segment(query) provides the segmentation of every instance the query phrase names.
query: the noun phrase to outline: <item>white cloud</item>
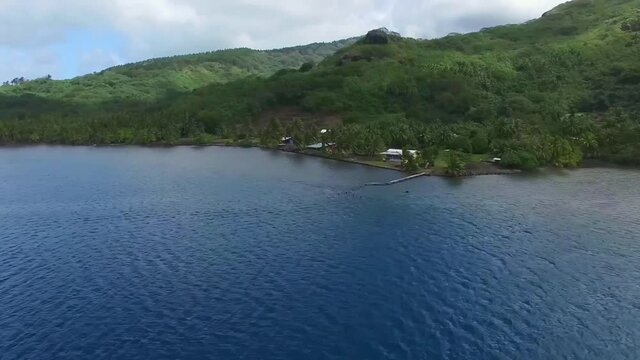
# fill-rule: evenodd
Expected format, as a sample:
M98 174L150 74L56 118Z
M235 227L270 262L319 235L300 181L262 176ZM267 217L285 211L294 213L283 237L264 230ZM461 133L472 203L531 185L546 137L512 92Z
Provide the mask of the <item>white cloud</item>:
M56 73L60 68L61 64L55 54L50 49L37 50L31 53L12 49L0 49L0 82L9 81L14 78L24 76L28 78L34 78ZM37 68L37 72L32 71Z
M405 8L406 2L402 1L396 1L390 19L395 27L406 36L429 38L442 36L452 32L464 32L475 31L485 27L493 26L510 23L518 23L539 17L542 13L567 0L548 0L526 1L500 0L431 0L416 3L410 11Z
M106 1L60 0L0 0L0 46L22 48L44 46L64 40L65 29L72 28L80 29L101 24L109 24L102 17L102 8L100 4Z
M363 34L369 29L385 26L409 36L427 38L445 35L450 32L464 32L476 30L487 26L518 22L537 17L564 0L291 0L61 0L0 0L0 53L12 53L9 57L0 58L0 80L24 68L26 75L44 74L46 67L36 60L38 52L69 41L70 34L85 31L110 31L122 37L123 45L117 54L111 54L110 50L96 56L109 60L94 62L108 64L111 60L132 61L152 57L244 46L264 49L303 44L318 41L328 41ZM79 59L87 53L99 54L104 44L88 44L75 55ZM25 60L21 66L9 64L17 59ZM82 72L83 66L79 64L77 72ZM54 74L59 75L65 73L60 69Z

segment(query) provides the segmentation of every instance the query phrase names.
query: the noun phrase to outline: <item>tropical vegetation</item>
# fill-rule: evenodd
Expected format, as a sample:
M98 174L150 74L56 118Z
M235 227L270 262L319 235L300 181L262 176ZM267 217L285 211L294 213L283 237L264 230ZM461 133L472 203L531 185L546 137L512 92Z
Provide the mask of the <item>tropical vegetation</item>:
M562 5L525 24L500 26L465 35L455 34L432 40L409 39L379 29L362 38L325 45L308 56L239 50L150 61L106 70L102 73L60 82L46 78L0 87L0 143L120 144L176 143L189 139L194 143L225 141L276 146L283 135L296 136L302 143L336 142L338 154L374 155L388 147L420 149L423 162L433 164L442 150L451 150L447 162L452 174L459 172L465 153L501 157L505 166L528 169L544 166L574 167L591 158L627 164L640 164L640 0L575 0ZM330 127L333 131L320 136L319 129Z

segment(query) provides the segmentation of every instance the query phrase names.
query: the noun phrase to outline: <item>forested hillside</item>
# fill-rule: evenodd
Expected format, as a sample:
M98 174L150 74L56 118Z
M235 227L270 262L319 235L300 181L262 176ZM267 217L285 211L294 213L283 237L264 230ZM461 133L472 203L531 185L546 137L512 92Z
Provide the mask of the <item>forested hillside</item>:
M20 118L0 123L0 139L6 142L123 143L173 142L185 137L206 139L213 136L239 140L258 139L265 145L273 144L283 133L294 134L306 141L314 141L316 128L328 117L334 118L332 137L343 153L373 154L386 147L411 147L434 153L442 149L453 149L465 154L490 154L503 157L507 165L523 168L545 165L576 166L585 158L598 158L624 163L638 163L640 158L640 0L575 0L549 11L540 18L524 24L500 26L474 33L426 41L402 38L392 33L374 31L354 44L341 49L314 67L278 71L267 79L252 77L226 83L215 83L178 96L160 99L149 107L122 107L97 114L80 110L67 102L59 103L55 97L0 98L2 108L18 109ZM19 101L34 101L51 112L27 110ZM115 74L145 67L141 64L129 68L109 70ZM16 117L15 113L5 112L5 118Z

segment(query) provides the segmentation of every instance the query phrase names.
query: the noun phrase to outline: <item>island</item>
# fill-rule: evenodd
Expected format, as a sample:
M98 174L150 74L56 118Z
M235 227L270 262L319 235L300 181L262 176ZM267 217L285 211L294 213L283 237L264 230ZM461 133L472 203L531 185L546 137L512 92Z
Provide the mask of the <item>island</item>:
M456 34L429 40L407 38L383 28L373 30L363 36L333 42L266 51L240 49L156 59L115 67L69 80L54 80L49 76L31 80L18 77L0 86L0 144L135 145L224 145L281 148L284 139L293 139L293 151L414 172L429 168L436 174L459 175L535 169L541 167L578 167L587 159L630 165L640 164L640 37L640 17L636 1L576 0L563 4L528 23L493 27L469 34ZM416 150L417 157L403 157L398 165L380 161L387 149Z

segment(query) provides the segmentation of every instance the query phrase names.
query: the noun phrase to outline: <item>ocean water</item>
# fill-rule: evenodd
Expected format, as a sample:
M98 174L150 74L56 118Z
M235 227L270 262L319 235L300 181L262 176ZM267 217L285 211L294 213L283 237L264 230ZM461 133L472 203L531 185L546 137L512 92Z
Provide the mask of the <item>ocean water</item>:
M640 171L615 169L587 169L518 176L492 176L458 180L424 178L392 187L356 189L365 182L393 180L399 173L288 154L251 149L189 148L154 149L130 147L108 148L32 147L0 149L0 360L13 359L640 359Z

